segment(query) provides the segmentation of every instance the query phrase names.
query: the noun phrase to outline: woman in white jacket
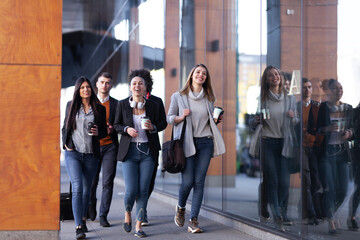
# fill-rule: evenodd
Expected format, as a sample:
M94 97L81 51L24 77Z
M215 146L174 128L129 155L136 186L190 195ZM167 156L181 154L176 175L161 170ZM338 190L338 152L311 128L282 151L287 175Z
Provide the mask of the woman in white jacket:
M197 221L203 197L205 177L212 157L225 153L225 147L223 139L218 129L212 116L214 108L215 96L211 84L211 78L208 70L206 66L202 64L194 66L189 75L185 85L179 92L174 93L171 97L171 101L167 118L168 123L174 125L173 131L174 139L179 139L185 119L186 119L186 124L184 140L184 152L186 159L186 165L182 175L181 185L179 191L179 198L174 221L177 226L182 227L185 221L185 206L191 189L193 189L192 205L191 210L188 231L192 233L199 233L203 231L199 226Z

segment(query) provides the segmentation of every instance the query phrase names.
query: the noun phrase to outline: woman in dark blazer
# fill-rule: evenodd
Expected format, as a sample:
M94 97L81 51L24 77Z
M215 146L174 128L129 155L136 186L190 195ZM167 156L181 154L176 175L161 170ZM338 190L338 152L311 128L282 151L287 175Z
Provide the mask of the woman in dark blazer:
M336 79L331 79L328 84L329 90L329 100L325 102L321 103L318 115L317 124L316 128L318 133L324 136L321 147L322 168L321 177L322 183L324 190L324 203L325 213L328 220L328 230L330 234L336 234L336 229L333 217L337 210L343 202L347 193L349 177L349 168L348 163L350 160L347 149L348 149L348 140L351 139L354 134L352 119L353 109L351 105L341 102L343 91L342 85Z
M65 149L65 161L66 167L72 186L72 205L76 228L76 238L79 239L85 238L87 229L86 224L86 218L89 202L90 189L99 163L100 151L100 147L99 140L107 135L106 115L106 111L97 98L95 93L91 86L91 82L85 77L81 77L76 80L74 93L72 101L67 103L66 112L62 132L63 149ZM89 122L95 123L92 128L88 129Z
M132 71L128 78L132 95L129 97L120 101L118 105L114 125L115 130L121 135L117 160L122 162L123 173L125 182L125 196L124 200L125 206L125 217L123 227L126 232L131 232L131 213L135 200L137 201L136 210L136 217L135 236L144 237L147 235L141 230L141 224L144 219L148 200L148 191L150 182L155 164L155 159L158 155L158 151L161 149L159 141L157 137L159 131L162 131L164 127L159 128L159 108L157 104L150 100L145 100L144 95L146 89L146 85L143 76L135 74L135 71ZM146 116L147 120L142 119Z

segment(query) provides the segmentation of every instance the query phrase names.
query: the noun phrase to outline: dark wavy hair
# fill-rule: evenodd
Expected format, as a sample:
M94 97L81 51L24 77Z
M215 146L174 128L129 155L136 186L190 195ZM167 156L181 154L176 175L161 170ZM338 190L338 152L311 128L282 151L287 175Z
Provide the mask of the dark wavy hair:
M144 80L146 88L146 91L151 93L153 84L153 79L149 70L145 69L136 69L131 71L128 77L128 83L131 84L131 80L135 77L140 77Z
M207 75L206 79L202 86L204 90L206 96L210 102L215 102L216 98L212 88L211 81L211 77L207 67L203 64L200 63L200 64L195 65L192 69L189 74L186 82L184 86L180 91L181 96L182 95L186 95L188 94L190 89L192 89L192 80L193 72L194 74L196 68L201 67L205 68Z
M90 101L90 105L94 114L95 120L99 118L99 114L97 110L97 104L101 104L100 103L92 86L90 80L83 76L82 76L77 79L75 83L75 87L73 97L69 111L68 117L66 122L66 126L72 126L73 129L76 129L76 116L82 104L82 100L80 94L80 88L83 83L86 82L90 85L91 92Z

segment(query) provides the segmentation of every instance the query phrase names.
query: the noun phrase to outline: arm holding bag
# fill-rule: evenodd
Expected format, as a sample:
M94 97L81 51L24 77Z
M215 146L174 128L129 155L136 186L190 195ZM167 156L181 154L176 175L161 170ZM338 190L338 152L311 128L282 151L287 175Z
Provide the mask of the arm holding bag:
M263 126L262 124L259 124L256 128L251 140L250 144L249 153L252 157L257 158L260 156L260 147L261 133Z
M172 135L171 140L163 143L162 148L162 153L163 167L162 172L177 173L178 173L183 171L185 167L186 161L183 148L183 144L185 131L186 124L186 120L185 118L180 139L173 140L173 128L172 131Z

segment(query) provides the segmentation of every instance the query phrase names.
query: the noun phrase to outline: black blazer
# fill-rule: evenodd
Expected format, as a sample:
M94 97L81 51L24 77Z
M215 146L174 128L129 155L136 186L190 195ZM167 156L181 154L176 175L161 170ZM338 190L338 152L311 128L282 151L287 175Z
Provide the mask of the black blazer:
M109 122L112 125L114 125L115 118L116 114L116 110L118 102L119 101L111 97L109 98L110 104L109 103L110 107ZM110 136L112 140L113 143L117 146L119 145L117 133L115 130Z
M320 106L316 127L317 132L322 135L325 135L321 145L321 152L323 156L325 156L325 152L329 137L329 133L324 133L322 132L322 128L327 126L331 124L330 117L330 109L326 101L320 104ZM351 105L344 103L344 109L346 118L345 125L345 130L351 130L353 133L353 109Z
M149 99L157 104L159 109L159 122L156 126L158 132L163 131L167 126L166 115L164 105L162 99L156 96L152 95L147 99ZM158 134L156 135L157 141L159 141L159 137ZM158 157L156 157L155 160L155 162L158 162ZM158 151L157 153L159 153Z
M117 109L116 114L114 125L115 129L121 136L117 158L118 161L123 161L128 151L130 144L131 140L131 136L124 131L125 127L134 127L133 118L133 110L130 106L129 101L129 97L120 101L119 101ZM154 159L158 156L158 152L161 150L158 134L160 128L158 128L159 122L159 109L158 104L150 100L146 100L145 107L146 116L150 118L152 124L156 125L157 131L153 133L146 131L146 133L148 140L149 147L152 155Z
M93 152L95 156L100 157L100 145L99 140L107 136L106 112L106 111L105 107L98 103L97 108L99 115L99 119L95 118L94 122L98 127L98 132L99 132L98 136L92 136L92 140ZM65 149L65 143L67 147L71 149L75 149L75 146L73 142L71 137L73 130L72 126L70 126L66 127L66 120L68 116L72 100L67 103L66 109L63 127L62 128L62 135L63 149Z

